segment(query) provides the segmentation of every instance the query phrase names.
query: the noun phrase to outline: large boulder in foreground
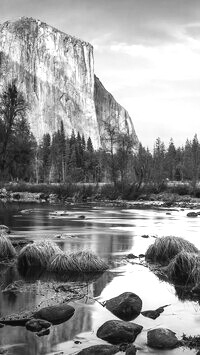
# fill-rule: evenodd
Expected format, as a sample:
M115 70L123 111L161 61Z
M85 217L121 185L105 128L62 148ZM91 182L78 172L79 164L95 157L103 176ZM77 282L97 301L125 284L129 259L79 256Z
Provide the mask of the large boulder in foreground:
M60 324L66 321L72 317L75 311L75 309L71 306L66 303L63 303L55 306L51 306L43 308L33 314L33 317L37 319L43 319L53 324L53 325Z
M142 301L140 297L135 294L131 292L126 292L122 294L107 301L106 302L106 308L116 316L121 319L125 321L129 321L134 319L140 314L142 307Z
M147 332L147 345L150 347L158 349L172 349L178 346L179 345L179 341L176 336L174 332L168 329L164 328L156 328L158 329L154 329Z
M106 345L96 345L84 349L80 351L77 355L111 355L115 354L119 352L119 348L118 346Z
M138 334L142 331L143 327L139 325L134 323L129 323L124 321L112 320L111 320L106 322L99 328L97 332L97 336L103 340L107 341L112 344L131 343L135 340Z

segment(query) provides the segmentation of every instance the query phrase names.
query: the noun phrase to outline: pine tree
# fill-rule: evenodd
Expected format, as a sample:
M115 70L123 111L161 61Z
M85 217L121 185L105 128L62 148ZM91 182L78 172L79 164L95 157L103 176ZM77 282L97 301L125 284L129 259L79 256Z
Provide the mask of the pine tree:
M26 101L22 93L18 90L16 86L15 81L9 83L0 96L0 125L1 131L0 154L0 168L3 175L6 168L10 169L9 165L11 160L9 156L10 152L10 146L14 138L14 133L19 125L21 120L23 125L28 106Z
M49 133L45 134L44 134L40 148L41 166L41 177L43 182L49 182L50 178L51 160L51 138Z

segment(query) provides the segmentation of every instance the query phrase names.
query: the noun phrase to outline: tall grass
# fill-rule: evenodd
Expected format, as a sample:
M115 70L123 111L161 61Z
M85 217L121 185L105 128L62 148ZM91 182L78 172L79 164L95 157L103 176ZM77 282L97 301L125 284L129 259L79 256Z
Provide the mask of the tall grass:
M168 279L174 283L186 285L191 284L195 284L200 281L200 254L187 252L185 251L181 251L180 253L175 256L175 257L169 264L165 269L165 271L168 277Z
M3 234L0 234L0 259L10 259L15 257L16 253L16 251L11 242L9 238Z
M49 267L50 271L58 273L62 272L79 273L91 273L102 272L108 269L108 265L100 258L91 252L89 251L82 251L78 252L69 254L62 253L58 254L53 257Z
M30 267L37 266L41 267L42 268L46 268L52 256L61 252L61 249L54 243L50 241L42 241L38 242L35 242L31 244L26 245L24 248L22 248L18 256L17 262L18 268L22 270L24 269L25 270Z
M171 236L166 236L168 237L157 238L154 243L155 244L150 245L146 252L145 257L146 261L154 263L158 263L163 265L167 265L177 254L183 251L191 253L198 253L199 251L193 244L183 238Z

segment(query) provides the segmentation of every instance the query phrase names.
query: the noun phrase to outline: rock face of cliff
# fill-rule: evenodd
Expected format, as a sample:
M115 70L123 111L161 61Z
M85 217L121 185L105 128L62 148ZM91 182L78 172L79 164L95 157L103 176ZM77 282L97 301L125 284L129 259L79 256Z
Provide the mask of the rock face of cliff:
M134 147L137 148L139 143L132 121L128 113L121 105L117 103L113 96L106 90L100 80L95 76L94 98L96 110L97 119L99 127L100 139L102 147L106 147L106 140L105 138L109 136L105 130L105 126L104 122L109 122L112 130L113 126L117 133L120 132L132 136Z
M14 22L6 22L0 26L0 87L4 87L5 83L15 79L20 90L23 91L29 104L28 119L32 131L37 140L41 139L44 133L49 133L51 134L59 129L61 120L63 121L66 134L70 135L73 128L76 133L84 134L86 138L91 137L95 148L101 147L101 135L103 132L103 121L111 114L116 116L116 121L122 123L122 122L129 127L129 133L136 136L131 120L127 113L104 88L94 74L93 47L88 43L80 40L55 29L38 20L30 18L21 18Z

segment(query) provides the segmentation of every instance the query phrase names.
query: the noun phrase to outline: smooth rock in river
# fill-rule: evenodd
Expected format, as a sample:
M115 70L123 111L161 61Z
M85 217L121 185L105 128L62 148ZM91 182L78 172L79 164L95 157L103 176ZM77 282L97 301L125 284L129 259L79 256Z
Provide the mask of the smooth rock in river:
M187 217L197 217L198 215L198 213L194 212L189 212L188 214L187 212Z
M169 306L170 305L167 305L160 307L155 310L149 310L141 312L142 315L149 318L154 319L158 318L163 311L164 313L164 308Z
M120 351L118 346L104 345L96 345L84 349L80 351L77 355L111 355L115 354Z
M63 303L55 306L51 306L43 308L33 314L33 317L37 319L43 319L48 321L52 323L53 325L60 324L66 321L72 317L75 311L75 309L71 306L66 303Z
M131 346L128 346L126 350L125 355L135 355L137 351L136 347L133 345L129 345Z
M147 345L150 347L160 349L171 349L177 347L179 343L179 341L176 336L174 332L168 329L164 328L157 328L147 332Z
M143 327L137 324L123 321L113 320L111 320L106 322L98 329L97 333L97 337L101 338L103 340L107 341L112 344L131 343L135 340L138 334L142 331Z
M142 307L142 301L139 296L131 292L125 292L125 293L106 301L106 308L116 316L121 319L125 321L129 321L134 319L140 314Z
M50 327L51 325L51 323L45 320L41 319L33 319L35 318L32 319L26 323L26 326L25 324L27 330L34 332L38 332L42 330L42 329L46 329Z

